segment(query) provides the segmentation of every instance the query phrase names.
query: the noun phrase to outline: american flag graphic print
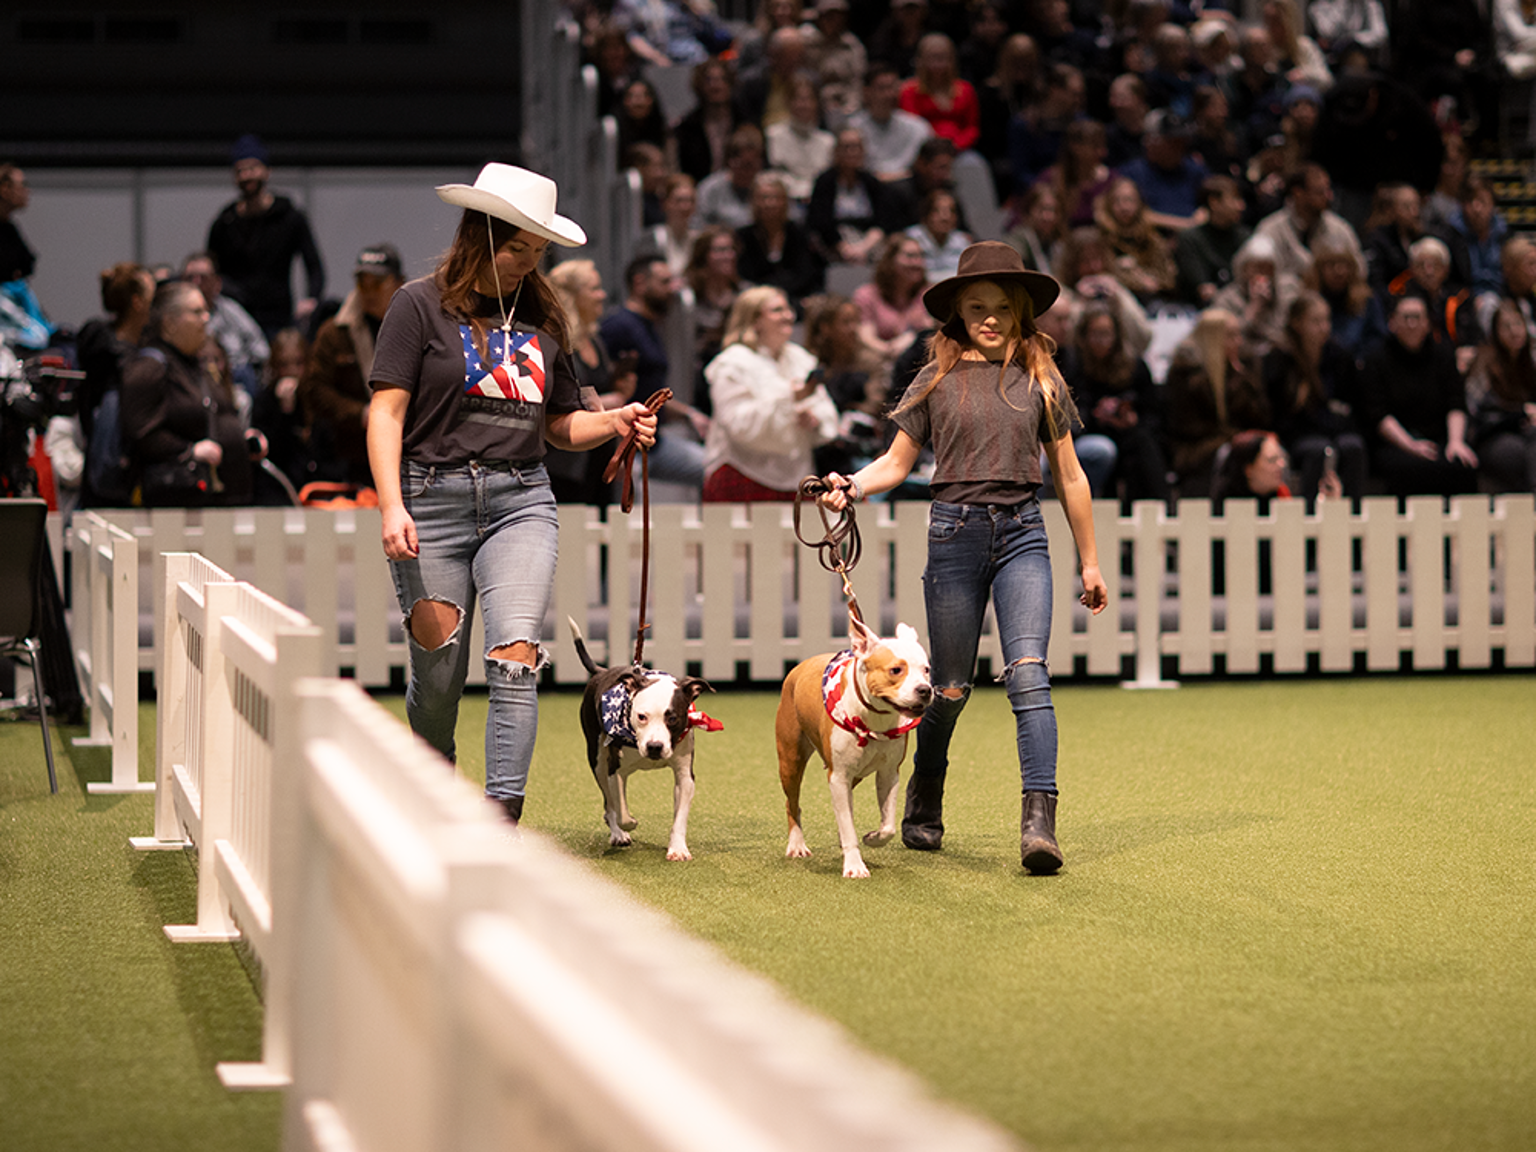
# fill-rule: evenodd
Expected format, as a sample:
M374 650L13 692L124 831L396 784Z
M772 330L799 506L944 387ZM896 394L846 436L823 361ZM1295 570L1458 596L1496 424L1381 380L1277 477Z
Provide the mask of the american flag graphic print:
M541 346L537 333L505 333L499 330L492 331L488 338L488 351L495 366L487 368L474 344L472 330L467 326L461 326L466 368L465 375L465 395L542 404L544 397L545 369Z

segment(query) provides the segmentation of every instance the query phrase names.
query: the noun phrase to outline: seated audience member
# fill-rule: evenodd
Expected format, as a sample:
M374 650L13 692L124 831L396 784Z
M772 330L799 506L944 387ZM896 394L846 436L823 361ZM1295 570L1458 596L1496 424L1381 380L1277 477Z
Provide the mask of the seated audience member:
M1219 513L1227 499L1256 499L1262 514L1271 499L1290 499L1293 493L1288 481L1289 457L1278 437L1272 431L1252 429L1237 433L1220 451L1212 482L1211 497ZM1337 475L1331 474L1318 494L1338 499L1343 494ZM1260 547L1261 587L1269 587L1269 558L1266 549Z
M1200 206L1206 213L1205 221L1181 232L1175 242L1174 259L1177 271L1176 289L1179 297L1199 307L1209 306L1217 292L1232 282L1232 265L1236 255L1252 232L1242 221L1246 206L1241 189L1237 182L1226 176L1207 177L1201 188Z
M1164 388L1165 433L1170 451L1170 465L1179 478L1181 496L1205 495L1209 491L1212 465L1218 451L1240 429L1268 426L1269 411L1255 364L1244 355L1241 323L1237 316L1218 307L1202 311L1190 335L1174 351Z
M1306 6L1306 25L1311 37L1327 59L1337 60L1347 45L1354 45L1376 54L1387 47L1388 27L1381 0L1309 0Z
M1059 198L1053 186L1046 182L1037 182L1024 196L1019 220L1007 232L1004 239L1020 252L1026 268L1052 275L1064 228Z
M123 261L100 273L100 295L107 317L88 320L80 329L76 338L77 367L86 374L76 390L81 431L88 444L94 434L96 413L106 395L120 390L125 366L137 355L155 292L155 283L150 272L138 264ZM130 491L93 493L88 474L82 484L82 500L86 506L106 506L127 501Z
M789 116L766 129L766 156L769 167L782 174L791 199L800 203L808 199L814 179L832 165L836 138L820 126L820 105L813 78L803 73L790 80L788 95Z
M616 359L632 352L636 380L632 400L644 402L668 383L670 363L660 327L676 300L679 285L663 257L653 254L634 257L625 270L626 297L622 306L609 310L600 321L599 332L610 355ZM675 398L662 409L660 434L649 454L649 467L652 478L698 487L703 483L703 448L692 436L706 430L707 422L697 410Z
M634 171L639 179L642 207L642 227L652 228L662 223L665 217L662 202L666 181L671 173L661 148L648 142L638 142L629 146L626 152L622 153L624 167Z
M318 466L329 461L317 458L309 424L299 400L300 379L304 374L310 346L299 329L288 328L275 333L270 343L270 355L264 367L262 386L252 404L250 426L264 435L267 445L267 458L289 483L292 493L260 466L253 472L253 503L270 506L290 505L298 491L313 480L333 478L321 474ZM368 484L365 464L365 478L359 483Z
M1169 494L1166 463L1161 446L1155 386L1145 360L1131 353L1122 335L1117 311L1107 301L1092 301L1079 310L1074 327L1074 354L1064 375L1082 417L1084 437L1102 437L1114 443L1112 479L1122 485L1125 501L1148 499L1166 500ZM1111 483L1093 489L1095 496L1115 496L1115 485Z
M898 75L905 77L913 74L918 44L925 33L928 10L927 0L892 0L887 14L870 35L867 46L871 62L883 62L894 68Z
M210 311L207 332L223 346L235 382L250 395L254 396L258 390L262 367L269 356L269 344L261 328L243 306L223 293L223 284L212 255L206 252L195 252L183 261L179 278L199 288Z
M1284 174L1294 171L1302 164L1312 160L1316 133L1323 105L1323 95L1310 85L1293 85L1286 93L1282 102L1282 114L1280 126L1281 148L1280 171Z
M1260 221L1255 229L1256 235L1268 238L1274 246L1278 272L1297 278L1304 275L1315 254L1324 248L1349 250L1359 262L1363 271L1365 265L1358 238L1352 227L1342 218L1329 209L1332 199L1332 182L1326 170L1314 163L1306 163L1286 178L1286 205Z
M594 261L586 259L564 260L547 274L568 320L573 364L584 404L589 408L614 408L627 403L635 388L635 377L627 362L616 362L608 352L598 327L608 297ZM597 450L582 452L568 451L547 446L544 459L556 500L562 503L585 503L597 506L608 504L609 487L602 479L610 454Z
M1332 339L1361 366L1365 355L1387 336L1386 316L1380 300L1367 284L1359 262L1346 248L1324 247L1319 250L1303 281L1304 286L1319 293L1329 305L1332 325Z
M1531 337L1520 311L1509 301L1501 301L1493 316L1493 332L1481 348L1467 376L1467 415L1471 425L1470 440L1482 466L1482 475L1499 492L1536 492L1536 359L1531 358Z
M1332 86L1333 78L1323 54L1316 43L1304 34L1300 10L1294 0L1265 0L1261 8L1262 22L1276 50L1276 64L1290 85L1309 85L1324 93Z
M678 171L694 179L696 185L725 167L728 142L741 122L736 107L734 95L734 70L731 61L715 58L698 64L691 75L695 104L678 122L673 131Z
M879 417L885 405L887 377L879 360L860 337L861 313L848 297L832 294L806 301L806 349L815 357L823 374L822 382L839 413L838 437L814 449L814 474L821 476L834 471L847 475L880 453L884 446L879 430Z
M923 255L929 281L934 283L957 274L960 255L973 241L971 235L960 228L959 202L951 191L938 189L929 193L924 200L919 223L907 229L905 234L917 241Z
M1366 446L1353 421L1353 406L1356 396L1356 369L1352 358L1331 340L1331 322L1327 302L1315 292L1303 291L1290 305L1283 337L1264 359L1262 368L1272 427L1299 470L1299 493L1308 500L1316 496L1323 477L1328 449L1332 449L1342 494L1355 498L1363 495L1367 469Z
M1070 65L1054 64L1047 71L1044 94L1040 102L1014 117L1009 126L1008 158L1016 192L1024 190L1059 159L1067 126L1082 116L1086 95L1086 88L1082 73Z
M694 226L701 229L716 223L738 229L751 223L752 184L764 167L764 139L761 129L752 124L743 124L733 131L727 146L725 167L704 179L697 189L698 206Z
M1003 55L1010 29L1008 5L998 0L986 0L972 7L966 35L958 42L957 57L959 74L977 88L979 97L981 86L990 78L997 75L999 58Z
M598 113L600 117L615 114L623 92L630 79L641 75L642 63L631 47L626 32L612 21L602 20L592 29L585 47L587 58L598 74Z
M813 448L837 438L839 423L838 409L819 379L815 357L790 339L795 322L794 310L780 288L762 285L744 290L733 307L720 353L705 369L713 404L713 417L706 443L704 502L792 501L801 480L813 471Z
M1193 111L1190 123L1190 154L1201 162L1211 174L1237 179L1241 177L1247 152L1232 125L1228 98L1221 88L1207 84L1196 88L1193 99Z
M713 18L711 7L695 0L615 0L610 18L625 34L630 48L642 61L661 66L672 64L695 64L728 47L731 39L729 32Z
M1085 302L1100 299L1112 302L1119 316L1122 333L1134 355L1144 355L1152 340L1152 327L1145 311L1135 297L1112 273L1112 253L1096 227L1071 230L1063 241L1055 263L1057 277L1063 286L1062 296L1068 307L1075 309Z
M733 46L738 66L750 73L761 70L767 63L768 44L774 32L782 28L799 28L805 9L800 0L760 0L750 25L740 32Z
M297 383L297 396L307 419L314 455L321 468L317 479L342 481L366 486L372 484L366 441L366 427L371 396L370 381L377 333L395 292L405 283L401 257L393 245L378 243L362 250L354 269L354 285L336 315L321 325Z
M901 85L900 104L902 109L927 120L935 134L950 140L958 154L973 149L979 138L979 102L972 84L958 76L956 53L953 41L941 33L929 33L918 44L914 76Z
M1255 235L1238 252L1233 263L1233 281L1214 295L1211 306L1223 309L1240 317L1246 354L1256 360L1263 357L1282 337L1289 308L1300 287L1292 277L1278 273L1272 245L1266 238Z
M668 177L663 187L661 196L662 222L645 230L640 244L663 255L675 275L681 276L686 269L696 232L692 225L697 211L697 195L695 183L690 176L679 173Z
M860 333L865 343L888 365L908 349L917 334L932 325L921 297L930 282L921 246L913 237L897 233L884 241L870 281L853 290L852 301L860 312Z
M817 0L810 21L802 26L805 45L804 67L814 76L827 125L836 130L861 108L864 79L868 64L866 51L861 41L849 28L849 0Z
M1209 82L1225 91L1237 69L1237 46L1235 36L1236 24L1228 19L1225 12L1209 12L1191 25L1189 31L1195 57L1195 67L1209 76Z
M1482 473L1498 491L1536 492L1536 362L1532 356L1531 338L1523 317L1510 301L1503 301L1494 312L1492 337L1480 348L1466 382L1471 445L1479 457Z
M1104 129L1099 122L1085 118L1072 122L1067 128L1063 138L1063 145L1057 161L1044 171L1032 187L1044 185L1051 187L1065 217L1065 227L1079 227L1094 223L1094 207L1097 200L1108 188L1114 175L1104 162L1106 151Z
M199 289L180 281L164 284L157 290L146 326L144 348L125 366L122 390L121 423L124 447L138 469L141 493L146 507L163 507L247 504L252 495L252 460L234 390L210 374L201 356L205 344L208 310Z
M1176 271L1165 240L1154 224L1134 182L1118 175L1099 199L1095 209L1095 224L1113 258L1112 272L1125 287L1143 301L1170 294L1175 284Z
M715 225L701 232L695 239L684 281L693 294L694 340L693 377L695 381L695 406L707 414L711 408L708 393L702 381L702 369L720 350L726 323L731 309L744 286L738 270L739 245L734 231Z
M930 193L937 191L955 192L953 173L955 151L952 142L943 137L931 136L919 147L910 177L890 183L890 192L904 228L920 223L924 204ZM961 228L965 228L962 215Z
M868 263L887 234L900 229L901 225L889 188L866 168L864 142L857 128L844 128L838 132L832 166L818 176L813 185L806 214L806 224L827 260L856 264Z
M1426 231L1445 237L1452 235L1452 221L1459 214L1462 197L1467 181L1472 178L1469 149L1464 138L1457 132L1444 132L1442 136L1443 152L1435 185L1425 198L1421 218Z
M1450 269L1450 255L1447 246L1437 238L1425 235L1410 246L1410 261L1408 269L1396 278L1389 287L1388 296L1416 295L1424 300L1429 312L1433 340L1454 347L1458 371L1464 374L1469 369L1482 335L1470 289L1450 290L1447 286Z
M1409 246L1424 234L1420 218L1422 202L1417 190L1406 184L1392 183L1378 186L1362 245L1366 261L1368 281L1379 296L1388 294L1391 285L1409 268Z
M899 108L900 75L891 64L874 60L866 71L862 108L850 116L846 126L858 129L865 140L869 169L886 182L910 177L920 146L934 134L927 121Z
M1122 167L1143 153L1142 142L1147 116L1151 109L1145 83L1139 75L1128 72L1116 77L1110 84L1108 95L1110 118L1106 126L1106 162L1113 170Z
M1492 188L1481 177L1469 176L1463 186L1460 201L1449 222L1449 233L1459 240L1467 256L1469 283L1475 298L1487 295L1497 297L1503 286L1502 250L1509 233L1507 221L1496 209Z
M783 27L775 30L769 35L763 67L756 69L743 65L739 68L736 86L737 109L743 120L765 129L789 117L790 83L803 72L804 54L804 39L798 27Z
M1157 29L1152 36L1153 65L1143 76L1148 88L1150 101L1157 107L1167 109L1172 115L1186 121L1193 115L1193 92L1205 77L1196 70L1192 43L1186 30L1177 24L1167 23Z
M1522 0L1493 0L1492 15L1495 54L1499 64L1506 76L1515 80L1525 80L1536 76L1536 10Z
M1501 252L1502 283L1498 294L1486 294L1478 299L1479 324L1486 333L1490 328L1492 315L1499 301L1506 299L1512 301L1526 320L1528 328L1536 339L1536 241L1524 234L1516 234L1506 241Z
M993 174L996 193L1000 202L1005 202L1015 190L1008 160L1008 134L1011 121L1039 100L1042 89L1042 62L1034 39L1020 32L1006 37L998 51L995 68L989 76L975 83L979 107L978 122L979 134L976 149L988 162ZM983 10L991 9L993 5L984 5Z
M655 147L664 158L673 150L671 132L662 109L659 96L651 82L641 77L635 77L630 80L623 90L615 115L618 131L618 155L628 157L633 146L642 143Z
M790 201L784 180L776 172L764 171L754 181L752 197L752 223L737 230L739 272L749 283L776 286L794 302L824 289L826 264L804 226L790 219Z
M1187 124L1165 109L1154 109L1149 115L1143 138L1143 155L1132 160L1120 169L1120 174L1134 182L1155 226L1168 231L1178 231L1193 225L1199 204L1199 191L1208 173L1203 163L1189 155L1190 134Z
M1406 295L1392 300L1388 338L1366 359L1361 379L1361 424L1373 436L1372 469L1395 495L1435 494L1451 495L1475 491L1477 458L1467 442L1466 392L1450 348L1433 341L1427 309L1421 297Z

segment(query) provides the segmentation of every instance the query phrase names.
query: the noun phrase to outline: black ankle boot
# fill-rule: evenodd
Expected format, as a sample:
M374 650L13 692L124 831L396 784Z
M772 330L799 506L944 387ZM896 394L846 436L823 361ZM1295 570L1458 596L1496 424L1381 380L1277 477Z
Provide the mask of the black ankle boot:
M502 807L509 822L515 826L519 825L523 811L525 796L513 796L501 798L497 801Z
M1062 867L1063 858L1055 836L1055 820L1057 796L1039 791L1023 792L1021 822L1021 861L1024 868L1034 874L1053 874Z
M905 809L902 827L902 841L907 848L924 851L934 851L940 849L944 828L942 820L944 776L921 776L914 773L909 779L905 800Z

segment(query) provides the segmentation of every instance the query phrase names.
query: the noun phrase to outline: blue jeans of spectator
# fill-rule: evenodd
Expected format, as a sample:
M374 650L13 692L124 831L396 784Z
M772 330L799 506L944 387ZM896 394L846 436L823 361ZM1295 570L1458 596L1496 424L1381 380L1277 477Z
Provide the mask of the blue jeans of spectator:
M410 660L406 715L413 730L448 759L455 760L455 726L470 657L470 639L476 600L483 605L489 708L485 735L486 795L495 800L524 795L537 732L537 674L545 661L540 642L555 571L558 539L558 509L543 465L518 470L493 462L444 467L407 462L402 467L401 481L405 507L415 522L419 545L416 559L390 562L398 599L406 620ZM410 621L414 607L426 599L458 608L458 626L441 646L428 650L411 634ZM492 656L491 652L519 642L530 645L535 654L533 665Z
M1037 499L1012 507L933 503L930 517L927 565L923 575L934 699L917 730L913 775L944 779L953 728L968 699L988 600L993 604L1005 667L999 679L1004 683L1016 723L1017 750L1023 790L1056 793L1057 730L1046 660L1052 619L1052 576L1046 529ZM960 688L958 698L947 693Z
M658 436L655 444L649 451L648 471L652 480L688 485L701 493L703 485L705 451L703 445L681 433L676 434L664 429ZM638 453L633 467L637 486L640 478L640 461Z
M1113 484L1118 458L1118 450L1114 441L1106 436L1098 434L1083 434L1073 436L1074 447L1084 473L1089 483L1092 497L1097 498L1114 495ZM1042 488L1055 490L1049 464L1049 458L1041 452Z

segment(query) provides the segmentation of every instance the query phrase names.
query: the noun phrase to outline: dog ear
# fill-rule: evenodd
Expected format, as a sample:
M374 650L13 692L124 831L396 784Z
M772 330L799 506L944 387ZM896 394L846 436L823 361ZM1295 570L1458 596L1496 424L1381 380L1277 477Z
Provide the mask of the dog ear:
M913 627L904 623L898 624L896 636L900 640L916 644L920 642L918 635Z
M690 702L694 701L705 691L714 692L713 688L706 680L696 677L686 676L681 683L681 687Z
M649 673L642 667L632 665L625 670L620 678L620 682L624 683L628 688L631 694L637 693L642 690L645 685Z
M851 650L857 655L862 657L877 646L880 637L858 618L850 613L849 618L849 637Z

